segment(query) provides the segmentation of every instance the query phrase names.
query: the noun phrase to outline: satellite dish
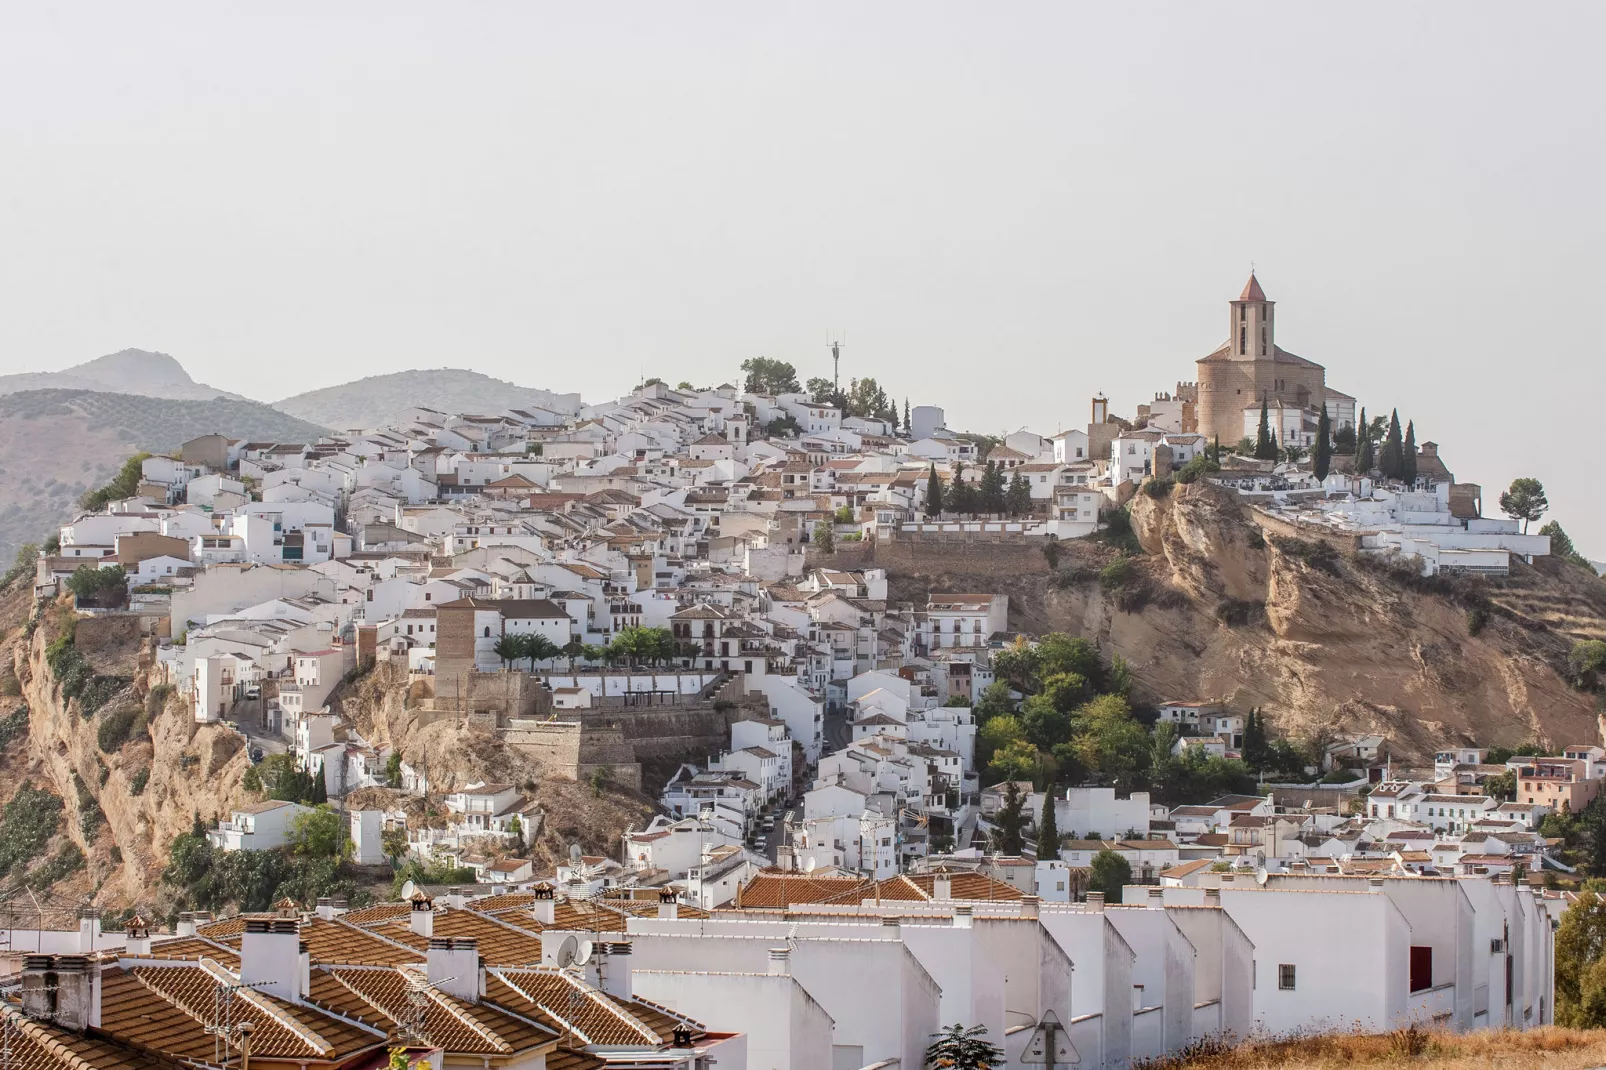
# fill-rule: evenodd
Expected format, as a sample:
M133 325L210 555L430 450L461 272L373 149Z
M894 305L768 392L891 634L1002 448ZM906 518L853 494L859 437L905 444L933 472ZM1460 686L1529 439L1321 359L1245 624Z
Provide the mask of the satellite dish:
M594 945L592 941L588 940L581 940L572 959L574 965L583 965L591 960L594 949Z
M582 851L579 843L571 843L568 854L571 864L578 864L582 857Z
M806 860L804 864L804 873L812 873L815 869L817 864L816 859L811 857Z
M1255 879L1257 883L1263 886L1268 883L1269 874L1264 865L1256 867Z
M579 945L575 937L571 935L566 936L559 948L556 957L558 968L567 968L574 963Z

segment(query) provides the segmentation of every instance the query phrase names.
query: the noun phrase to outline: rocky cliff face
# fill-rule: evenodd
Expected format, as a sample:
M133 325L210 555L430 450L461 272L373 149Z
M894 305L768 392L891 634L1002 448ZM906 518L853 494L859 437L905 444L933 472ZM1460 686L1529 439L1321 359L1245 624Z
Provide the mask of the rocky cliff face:
M1096 639L1107 655L1118 653L1131 662L1142 700L1219 698L1242 710L1260 705L1277 730L1293 736L1376 731L1387 736L1396 755L1422 757L1451 742L1511 745L1538 739L1558 745L1599 739L1593 696L1574 690L1561 673L1573 639L1606 636L1606 584L1583 569L1552 560L1521 568L1509 579L1444 585L1418 584L1375 562L1359 562L1345 549L1293 542L1260 528L1237 496L1214 485L1195 483L1158 499L1139 493L1131 506L1132 530L1144 552L1131 561L1131 582L1118 590L1098 580L1114 551L1082 540L1062 544L1056 575L1010 577L980 587L981 578L934 561L920 571L894 578L894 597L921 600L928 591L987 589L1010 595L1011 627L1033 632L1060 630ZM1480 602L1488 606L1488 622L1477 635L1469 634L1468 607Z
M46 650L67 626L65 614L47 611L31 637L18 636L11 648L12 664L29 710L26 775L59 796L65 804L63 833L84 852L87 867L68 881L72 893L86 895L102 906L149 905L159 901L159 880L173 837L188 830L196 814L207 822L252 799L240 784L248 763L240 735L219 725L199 726L177 698L150 700L152 652L149 642L115 633L96 637L86 627L76 642L96 671L130 680L87 719L79 698L66 699L46 660ZM146 734L136 731L109 754L101 750L100 726L107 717L135 707L148 713ZM19 782L5 784L3 794L9 797ZM92 816L97 807L104 819Z

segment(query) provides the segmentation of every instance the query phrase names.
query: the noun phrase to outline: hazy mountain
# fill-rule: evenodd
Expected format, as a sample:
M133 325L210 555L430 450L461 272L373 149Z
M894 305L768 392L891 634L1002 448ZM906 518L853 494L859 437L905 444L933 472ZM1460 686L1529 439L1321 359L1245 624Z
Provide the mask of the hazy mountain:
M34 372L0 376L0 395L43 389L80 390L142 395L151 397L196 400L209 400L220 397L242 400L241 396L193 380L180 363L170 355L131 348L56 372Z
M579 394L558 394L545 390L523 387L465 369L404 370L299 394L273 403L274 407L289 414L337 430L380 427L396 422L406 409L422 405L445 412L487 414L533 405L570 413L577 411L580 405Z
M18 545L41 539L75 514L75 502L84 491L107 483L128 456L140 451L165 452L198 435L216 431L238 437L286 442L313 441L326 431L256 402L226 398L187 400L98 392L50 389L26 391L0 396L0 572L8 567Z

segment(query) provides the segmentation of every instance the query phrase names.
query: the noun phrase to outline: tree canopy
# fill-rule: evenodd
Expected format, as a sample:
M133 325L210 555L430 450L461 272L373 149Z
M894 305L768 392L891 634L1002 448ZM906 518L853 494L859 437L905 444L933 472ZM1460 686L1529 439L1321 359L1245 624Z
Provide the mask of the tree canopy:
M794 366L790 363L760 356L744 360L740 366L745 375L744 392L772 396L784 393L798 392L800 388Z
M1548 501L1542 483L1537 479L1529 477L1519 477L1512 482L1506 491L1501 494L1498 507L1509 517L1523 521L1523 531L1527 531L1528 524L1541 518L1548 509Z

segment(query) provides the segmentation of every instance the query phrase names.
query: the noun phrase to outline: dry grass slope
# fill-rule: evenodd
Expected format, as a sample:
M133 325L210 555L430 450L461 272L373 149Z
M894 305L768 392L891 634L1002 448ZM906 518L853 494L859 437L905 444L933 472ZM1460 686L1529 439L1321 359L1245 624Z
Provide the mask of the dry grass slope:
M1205 1041L1183 1055L1134 1063L1133 1070L1334 1070L1375 1065L1427 1070L1483 1070L1492 1066L1507 1070L1579 1070L1606 1065L1606 1031L1572 1030L1550 1027L1528 1031L1484 1031L1456 1034L1406 1029L1384 1034L1334 1034L1251 1041L1237 1046Z

